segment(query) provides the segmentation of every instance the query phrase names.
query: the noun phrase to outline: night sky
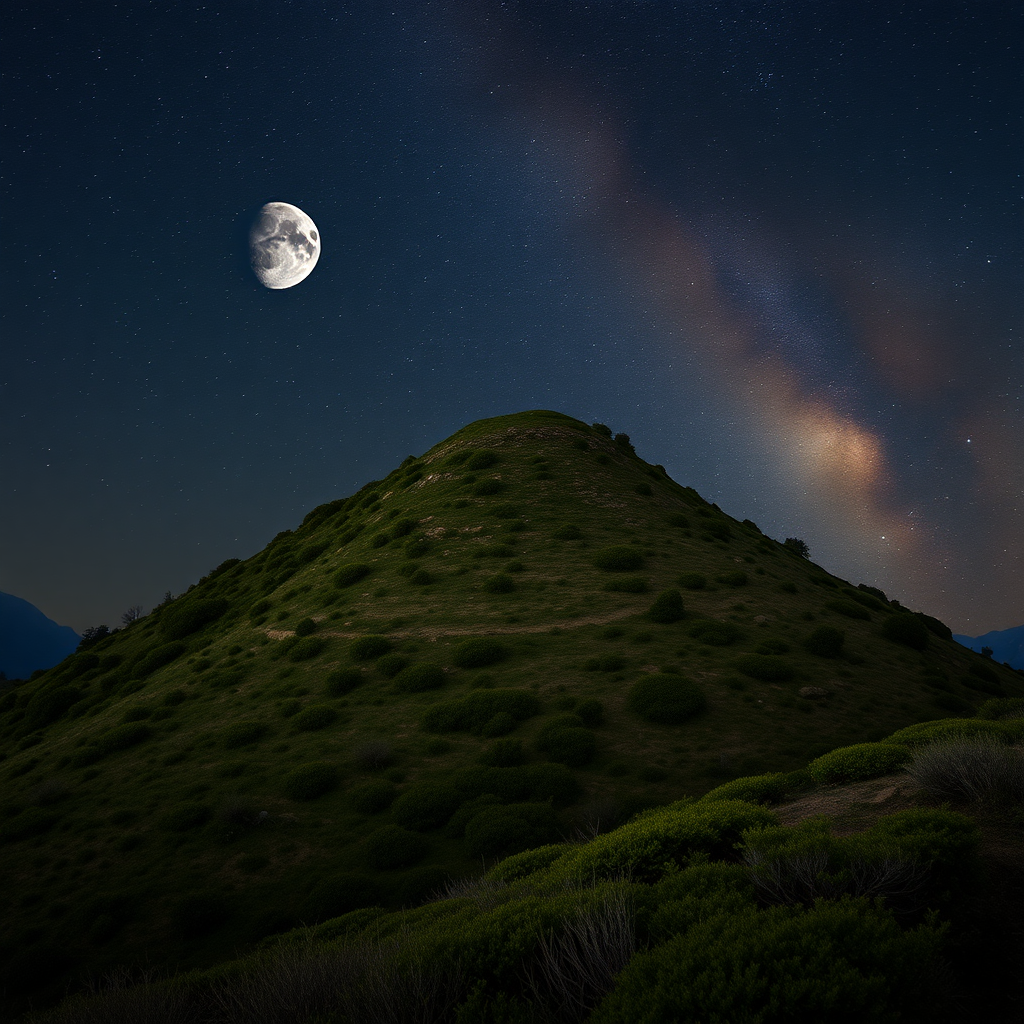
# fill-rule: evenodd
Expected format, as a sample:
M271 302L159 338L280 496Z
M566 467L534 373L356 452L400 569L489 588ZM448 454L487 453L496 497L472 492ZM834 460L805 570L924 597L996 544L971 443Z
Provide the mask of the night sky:
M815 562L855 583L866 582L970 635L1024 623L1024 224L1021 217L1024 8L1019 2L571 2L447 2L45 3L20 1L5 10L2 61L3 302L0 306L0 587L80 630L181 591L227 557L248 557L318 504L348 494L479 417L547 407L628 433L641 456L771 536L804 538ZM324 249L312 276L290 290L264 289L248 267L247 227L267 201L294 203L317 221Z

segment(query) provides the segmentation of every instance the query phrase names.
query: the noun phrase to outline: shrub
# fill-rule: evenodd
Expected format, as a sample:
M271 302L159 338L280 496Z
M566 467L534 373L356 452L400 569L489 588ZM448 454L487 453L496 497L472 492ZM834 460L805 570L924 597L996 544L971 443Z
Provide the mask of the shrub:
M692 590L703 590L707 584L707 579L704 574L697 572L682 573L678 578L679 585L685 589Z
M326 694L331 697L340 697L346 695L365 681L365 676L358 668L346 668L333 671L326 676Z
M229 601L219 598L195 599L177 602L162 612L160 620L160 630L169 640L180 640L196 632L219 618L228 610Z
M604 720L604 707L601 701L591 698L579 702L574 709L574 713L587 727L595 727L601 725Z
M465 640L455 646L452 657L453 663L457 666L463 668L473 668L484 667L501 661L507 658L510 653L509 649L497 640L489 637L478 637Z
M837 599L826 602L825 607L837 613L853 619L866 620L871 620L871 615L869 611L860 604L846 600Z
M629 572L638 570L643 568L644 562L642 554L637 548L624 545L605 547L594 555L593 562L598 569L608 572Z
M160 819L160 826L166 830L181 832L202 826L208 821L212 813L210 807L201 803L184 803L163 814Z
M591 762L596 752L596 739L591 731L582 727L566 727L547 730L538 744L550 760L571 767L580 767Z
M653 490L651 485L644 482L636 484L633 488L634 492L642 496L653 496Z
M917 1020L923 993L923 978L934 976L942 943L942 930L933 924L904 932L889 914L864 902L824 903L807 910L785 907L722 913L710 903L689 928L656 948L636 954L619 976L614 991L588 1019L593 1024L653 1024L665 1021L866 1021Z
M582 539L583 535L581 528L574 524L567 524L554 531L553 536L555 539L565 541Z
M517 724L516 720L508 712L498 712L485 722L480 730L480 734L487 738L500 737L505 736L516 728Z
M150 738L153 734L151 727L142 723L133 723L115 727L100 737L96 744L102 755L128 749L141 743Z
M353 789L349 795L350 802L356 811L366 814L373 814L381 812L391 806L398 793L394 785L387 781L382 780L365 783Z
M736 667L746 675L759 680L773 682L789 680L794 674L794 667L777 655L749 654L738 657L735 662Z
M294 726L301 731L315 731L323 729L335 722L338 717L338 712L334 707L324 704L313 704L306 707L294 717Z
M416 693L439 688L445 684L445 673L441 667L430 663L419 663L404 668L394 677L394 688L400 692Z
M605 583L603 590L610 592L633 593L646 593L649 588L648 582L644 577L638 576L628 576L626 577L614 578Z
M725 585L736 588L746 585L749 581L748 574L742 570L736 570L721 574L716 577L717 581Z
M469 820L464 832L469 856L487 857L506 856L549 843L558 837L558 821L551 807L546 804L524 804L485 807Z
M742 637L742 633L734 624L710 619L697 621L688 630L689 636L702 643L714 646L727 646L732 644Z
M672 513L667 520L668 525L676 528L685 529L689 528L690 522L686 515L680 513Z
M803 646L808 652L821 657L835 658L840 656L845 640L845 631L831 626L820 626L813 631L803 640Z
M706 708L706 699L701 689L694 683L679 675L662 673L655 673L638 680L629 690L628 703L631 710L645 720L656 724L669 725L680 724L701 713Z
M25 732L31 732L44 727L58 720L75 704L83 698L83 692L77 688L69 686L59 686L51 688L38 688L27 703L22 723Z
M360 581L370 574L372 570L372 566L361 563L350 563L341 567L335 575L334 580L336 588L344 588L352 585Z
M390 652L393 646L391 641L386 637L378 635L368 635L354 639L351 643L349 649L350 656L355 660L367 660L377 658Z
M500 457L497 452L490 450L481 450L471 454L464 465L468 471L475 472L489 468L496 464L500 461Z
M396 653L391 653L382 656L377 660L376 665L377 670L383 675L388 678L392 678L409 665L409 658Z
M284 794L288 799L306 801L315 799L335 789L339 781L339 772L335 765L325 762L312 762L293 769L286 776L284 782Z
M422 721L423 729L436 732L467 731L480 732L494 716L503 713L508 714L516 723L537 714L541 708L537 695L527 690L505 689L476 690L463 698L439 703L427 710Z
M226 749L232 749L257 743L268 733L269 727L266 723L254 721L240 721L228 726L222 733L222 742Z
M132 677L139 679L145 678L159 668L172 662L186 652L187 648L184 643L177 642L159 646L135 662L131 670Z
M667 624L679 621L685 617L685 609L680 591L675 589L669 589L661 592L657 598L647 611L647 618L657 623Z
M288 652L289 661L296 662L312 659L320 655L327 648L327 640L321 637L313 636L308 636L295 643Z
M363 841L363 857L370 868L386 870L409 866L421 860L427 852L427 842L421 835L395 824L390 824L381 827L372 833Z
M927 647L929 636L929 631L926 625L913 613L896 613L886 619L883 623L881 631L883 637L893 642L904 645L916 650L923 650Z
M817 783L842 783L874 778L898 771L911 760L910 748L898 743L882 742L878 743L865 743L839 748L817 758L810 763L807 770Z
M496 478L489 478L480 481L473 486L473 494L477 496L491 496L502 492L505 488L505 484L500 480Z
M768 805L781 802L791 787L790 774L777 772L767 774L736 779L714 788L702 797L701 801L724 800L741 800L749 802Z
M1024 718L1024 697L1013 697L1009 698L998 698L986 701L977 711L979 718L994 720Z
M317 631L318 627L317 623L310 617L305 617L296 624L294 631L295 636L300 637L310 636Z
M498 739L487 748L480 756L481 763L493 767L513 767L523 764L526 757L521 741L517 739Z
M505 573L500 573L485 580L483 584L483 590L492 594L504 594L513 592L517 588L514 579L509 575Z
M956 798L977 801L991 799L1024 802L1024 755L994 737L978 734L974 736L954 735L916 749L907 770L911 777L926 791L940 798Z
M445 783L421 782L410 787L396 799L392 806L392 815L395 821L404 827L419 831L427 831L441 827L446 823L462 802L463 796L456 787Z

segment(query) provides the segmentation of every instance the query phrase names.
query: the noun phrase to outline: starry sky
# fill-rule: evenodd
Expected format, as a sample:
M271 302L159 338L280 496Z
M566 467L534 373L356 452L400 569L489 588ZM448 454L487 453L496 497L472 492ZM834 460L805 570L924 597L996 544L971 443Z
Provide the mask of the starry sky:
M348 494L476 418L547 407L628 433L640 455L771 536L804 538L815 562L855 583L866 582L970 635L1024 623L1024 225L1021 214L1024 9L1018 2L698 2L694 0L467 0L42 3L17 0L5 16L2 59L3 302L0 306L0 587L80 630L181 591L227 557L248 557L318 504ZM248 267L247 227L267 201L295 203L318 223L324 251L310 278L287 291L262 288Z

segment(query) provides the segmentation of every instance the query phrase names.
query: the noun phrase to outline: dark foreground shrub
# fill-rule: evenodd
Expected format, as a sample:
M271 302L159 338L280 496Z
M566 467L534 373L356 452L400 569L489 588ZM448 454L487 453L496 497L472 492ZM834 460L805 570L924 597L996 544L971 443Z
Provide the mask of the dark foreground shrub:
M333 671L326 676L326 691L328 696L335 697L342 697L366 681L364 675L358 668L346 668Z
M410 787L396 799L392 806L392 816L399 825L420 832L442 827L449 819L462 802L463 796L455 786L443 783L421 782Z
M662 673L654 673L639 680L629 689L628 702L630 709L645 720L656 724L669 725L680 724L701 713L706 708L706 698L697 684L679 675Z
M679 621L685 617L685 611L681 593L675 589L669 589L660 593L657 598L648 610L647 618L656 623L667 624Z
M521 741L517 739L506 738L496 740L481 754L479 759L481 763L492 767L514 767L524 763L526 756Z
M377 670L383 675L388 678L392 678L404 669L409 663L409 659L402 655L395 653L389 653L377 659L376 666Z
M728 646L741 638L742 632L733 624L709 619L696 622L688 630L690 636L699 642L714 646Z
M284 779L284 794L292 800L310 800L315 799L334 789L339 782L339 773L336 766L326 762L313 762L293 769Z
M504 594L514 592L516 588L514 578L506 573L500 573L485 580L483 584L483 588L485 592L493 594Z
M354 584L368 576L372 570L370 565L359 563L350 563L341 567L335 575L334 580L335 586L339 588L344 588Z
M746 777L733 780L715 788L702 797L701 801L722 800L742 800L754 803L770 805L781 802L788 790L792 788L790 774L778 772L757 776Z
M409 666L401 670L394 678L394 687L397 691L410 693L423 692L442 687L445 682L445 673L440 666L428 663L422 663Z
M288 652L289 660L295 662L311 659L320 655L327 647L326 639L316 636L307 636L299 640Z
M822 626L817 628L804 639L803 646L809 652L820 657L835 658L840 656L845 640L845 631L832 626Z
M469 855L475 857L493 857L506 856L549 843L558 838L558 818L549 805L526 803L486 807L470 819L464 831Z
M368 814L378 813L388 808L394 801L398 794L396 787L390 782L382 780L365 783L352 789L349 795L349 799L354 809L361 813Z
M749 654L738 657L735 664L738 669L746 675L759 680L773 682L784 681L794 677L794 667L778 655Z
M150 738L153 734L151 727L142 723L133 723L115 727L98 739L97 745L102 754L106 754L124 750L137 745Z
M370 868L384 870L406 867L419 861L425 856L428 848L427 843L422 835L395 824L388 824L371 833L364 841L363 846L364 859Z
M465 731L478 732L495 716L502 713L509 715L516 722L522 721L538 713L540 709L540 702L536 694L526 690L508 689L477 690L463 698L439 703L428 709L422 720L423 728L428 731L439 732Z
M807 770L817 783L842 783L874 778L893 773L904 767L911 759L911 750L902 744L883 742L879 743L865 743L839 748L819 757L810 763Z
M552 536L556 539L565 541L582 539L583 535L582 530L576 524L567 524L555 530Z
M229 601L219 598L209 599L181 599L163 611L160 620L160 630L169 640L180 640L198 631L219 618L228 610Z
M618 545L603 548L594 555L593 562L597 568L607 572L631 572L643 568L644 561L642 554L637 548L625 545Z
M376 635L366 635L352 641L349 648L350 656L355 660L367 660L377 658L388 653L392 648L392 643L387 637Z
M929 638L929 630L919 617L911 613L897 613L887 618L883 624L881 631L883 636L890 641L904 645L916 650L924 650L927 646Z
M131 673L134 678L145 678L161 667L172 662L186 652L187 648L184 643L178 642L159 646L133 664Z
M295 636L300 637L304 637L309 636L316 632L318 625L311 617L305 617L296 624L294 631Z
M697 591L702 590L707 586L707 579L704 574L697 572L682 573L678 578L679 585L685 589Z
M583 721L574 715L562 716L544 727L538 735L537 746L552 761L571 767L580 767L589 763L596 753L596 739L593 733L583 726Z
M865 901L822 904L808 910L784 907L719 914L711 903L687 930L654 949L636 954L619 976L616 987L588 1020L594 1024L657 1024L668 1021L746 1021L776 1024L786 1021L884 1021L919 1019L927 978L935 974L942 943L941 929L931 925L904 932L890 915Z
M907 770L911 777L927 792L942 799L957 799L973 801L993 800L1019 803L1024 801L1024 754L996 738L980 734L973 736L959 735L936 741L915 750Z
M739 570L736 570L721 574L716 577L717 581L727 586L735 588L745 586L749 581L748 575L745 571Z
M868 621L872 618L870 612L860 604L852 601L838 599L826 602L825 607L832 611L836 612L849 618Z
M37 690L28 701L22 723L25 732L30 732L44 727L60 719L68 709L82 699L83 693L78 688L69 686L58 686L51 688Z
M295 716L293 720L295 727L301 731L315 731L323 729L334 723L338 717L338 712L334 707L324 704L313 704L306 707Z
M497 640L489 637L478 637L465 640L457 644L453 651L452 660L455 665L462 668L473 668L482 667L497 663L507 658L510 653L507 647Z

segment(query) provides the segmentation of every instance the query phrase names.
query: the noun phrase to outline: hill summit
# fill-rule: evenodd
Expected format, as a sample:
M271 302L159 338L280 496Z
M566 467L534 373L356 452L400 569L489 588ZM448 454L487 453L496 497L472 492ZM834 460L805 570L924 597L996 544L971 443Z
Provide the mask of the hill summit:
M636 455L626 435L545 410L477 421L349 497L323 504L248 560L229 559L184 593L0 698L0 834L9 882L1 897L3 983L12 997L47 999L74 981L123 963L184 967L210 965L277 932L375 904L411 906L485 863L562 838L604 832L644 808L703 793L741 775L794 772L833 747L877 739L915 722L973 711L991 697L1024 696L1023 678L955 644L943 623L890 602L880 590L839 580L748 520L738 521Z

